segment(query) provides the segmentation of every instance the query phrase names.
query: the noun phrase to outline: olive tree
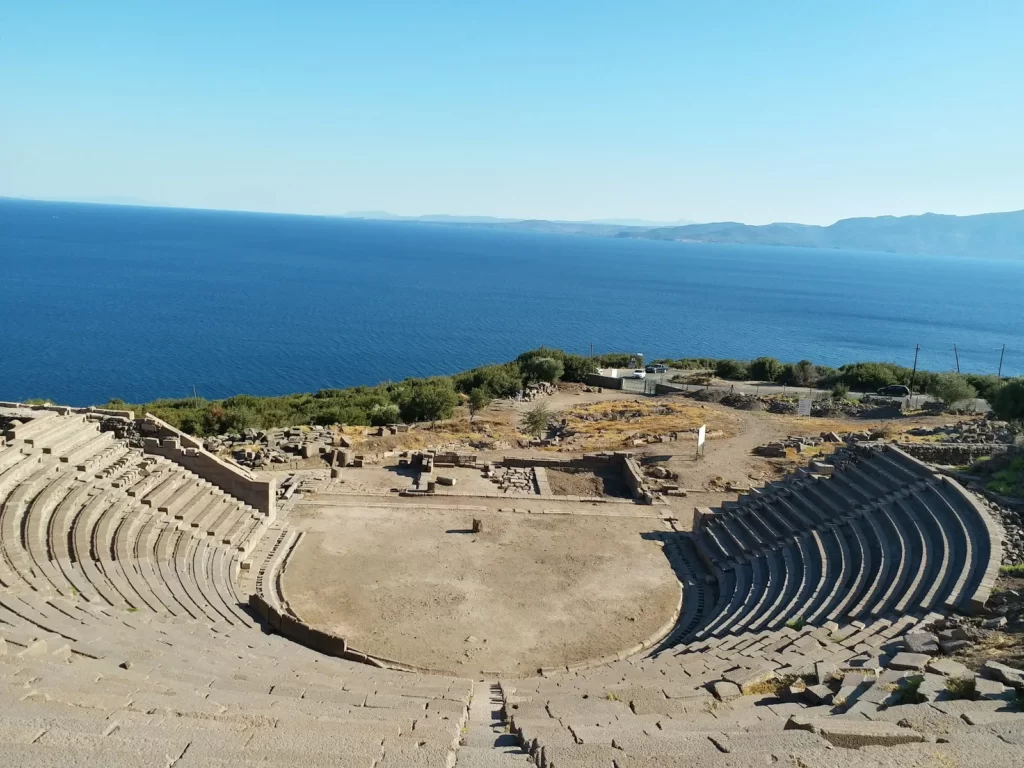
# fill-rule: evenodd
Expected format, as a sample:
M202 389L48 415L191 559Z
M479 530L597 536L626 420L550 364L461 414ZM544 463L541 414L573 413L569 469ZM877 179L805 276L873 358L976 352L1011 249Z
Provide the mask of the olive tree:
M973 400L977 395L975 388L969 384L963 376L953 373L938 374L929 382L928 393L935 397L949 407L966 400Z

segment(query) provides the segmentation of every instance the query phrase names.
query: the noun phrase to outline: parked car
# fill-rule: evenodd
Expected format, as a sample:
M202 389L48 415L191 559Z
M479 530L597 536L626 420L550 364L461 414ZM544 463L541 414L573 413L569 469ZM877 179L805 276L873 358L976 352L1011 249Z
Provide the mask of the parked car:
M666 366L658 364L659 365L650 365L645 368L646 373L660 374L665 373L669 370Z
M633 372L630 378L635 379L646 379L646 374L645 370L641 369L637 369L633 371Z
M909 387L905 385L891 385L880 388L877 392L878 395L892 397L906 397L911 395L911 391Z

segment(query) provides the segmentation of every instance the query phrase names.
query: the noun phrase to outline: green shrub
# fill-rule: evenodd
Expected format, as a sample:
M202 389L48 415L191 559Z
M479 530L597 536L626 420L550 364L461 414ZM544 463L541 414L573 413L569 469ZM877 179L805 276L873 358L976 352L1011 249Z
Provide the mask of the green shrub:
M977 396L988 400L1002 384L1002 382L996 375L964 374L964 377L969 384L974 387L977 392Z
M783 371L783 364L775 358L767 357L760 357L751 361L749 365L749 374L752 380L764 382L777 382Z
M452 381L448 378L438 377L423 382L412 388L410 393L399 406L402 417L406 422L433 421L450 418L459 400Z
M989 390L988 400L995 415L1002 420L1014 422L1024 422L1024 379L1017 378Z
M584 382L587 376L596 373L597 367L595 363L589 358L573 354L566 354L562 360L564 371L561 378L565 381L570 382Z
M400 421L400 409L396 404L392 403L383 404L379 403L373 406L370 410L370 424L373 426L382 426L396 423Z
M474 389L481 388L487 391L494 398L511 397L522 389L523 374L517 361L505 364L480 367L454 376L453 381L458 391L467 394Z
M600 367L609 368L624 368L631 367L635 361L636 355L628 353L607 353L597 356L596 361Z
M1024 497L1024 456L1019 456L1012 459L1007 467L994 472L986 487L996 493L1007 496Z
M735 381L743 381L747 379L749 375L749 368L748 364L742 361L730 359L726 359L717 361L714 367L715 374L718 378Z
M844 400L848 397L850 390L849 386L843 382L838 382L832 387L831 394L832 399L836 401L840 401Z
M831 375L824 378L822 383L829 387L840 382L845 384L852 390L862 392L873 392L883 387L895 384L909 384L912 370L888 363L862 362L844 365Z
M471 417L471 422L475 417L476 413L488 406L492 399L488 391L483 388L479 387L470 391L468 398L468 405Z
M545 432L547 428L552 416L551 412L544 403L538 403L523 416L522 423L522 428L525 433L540 436Z
M553 383L558 381L564 373L564 366L561 360L551 357L537 357L520 364L528 381L536 382L546 382Z
M975 388L968 383L965 377L959 374L950 373L936 375L928 384L927 391L949 407L966 400L973 400L977 395Z

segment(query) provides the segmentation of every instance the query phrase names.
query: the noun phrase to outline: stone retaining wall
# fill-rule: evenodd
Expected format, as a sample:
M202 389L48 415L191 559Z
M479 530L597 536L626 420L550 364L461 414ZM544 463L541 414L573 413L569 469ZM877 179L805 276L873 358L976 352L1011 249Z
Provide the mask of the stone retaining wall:
M1006 451L1009 446L998 444L942 443L898 443L897 447L914 458L928 463L955 466L968 465L974 463L977 459Z
M653 496L646 484L644 476L637 461L631 456L624 458L623 465L623 476L634 497L644 503L649 504L653 503Z
M232 466L204 450L200 441L176 429L154 416L147 414L145 418L138 421L140 433L143 437L143 452L165 457L201 477L230 495L273 519L276 512L276 480L257 480L243 470Z
M358 661L366 662L366 656L349 650L345 638L310 627L299 619L284 611L279 610L260 595L254 593L249 596L249 607L264 620L271 629L289 639L326 655Z
M600 466L616 463L620 466L623 477L635 499L642 503L653 504L653 495L646 484L646 480L639 465L629 452L615 452L614 453L588 454L581 458L569 459L504 457L500 464L512 467L530 467L537 468L596 470ZM550 498L566 498L556 496Z

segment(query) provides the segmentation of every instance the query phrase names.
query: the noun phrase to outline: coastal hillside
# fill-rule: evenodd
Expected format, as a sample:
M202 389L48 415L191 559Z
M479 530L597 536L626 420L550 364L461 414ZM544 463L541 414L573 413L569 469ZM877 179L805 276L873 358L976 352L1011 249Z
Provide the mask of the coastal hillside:
M723 243L866 250L911 254L1024 258L1024 211L964 216L929 214L899 217L890 216L843 219L829 226L777 223L759 226L730 222L623 231L615 236L622 237L705 243Z
M382 212L347 213L346 218L436 224L553 234L565 234L696 243L802 247L886 252L917 255L964 256L1007 259L1024 258L1024 215L1023 211L959 216L928 213L923 215L866 217L843 219L827 226L786 223L750 225L737 222L685 223L662 226L643 225L640 221L613 220L597 221L569 221L538 219L521 220L486 217L435 215L415 217L402 217Z

